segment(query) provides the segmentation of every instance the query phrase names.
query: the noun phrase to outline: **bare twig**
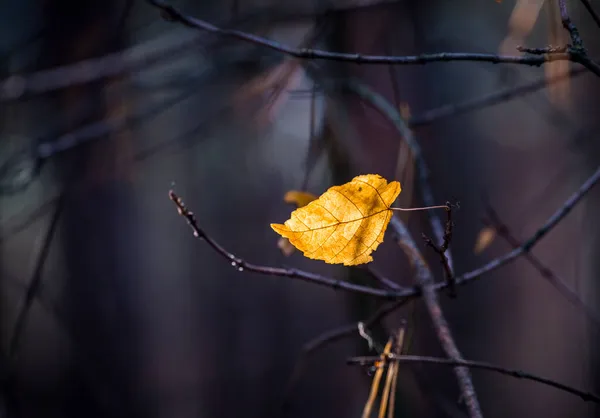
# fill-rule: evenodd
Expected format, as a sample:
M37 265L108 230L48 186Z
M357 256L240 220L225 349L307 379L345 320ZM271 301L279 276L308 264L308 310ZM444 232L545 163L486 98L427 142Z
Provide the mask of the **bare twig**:
M169 20L178 22L188 27L218 34L225 37L229 37L256 44L272 50L303 59L318 59L349 62L360 64L381 64L414 65L435 62L462 61L471 61L495 63L517 64L539 66L547 62L565 60L574 60L570 53L551 54L536 56L503 56L494 54L478 53L446 53L424 54L412 56L382 56L332 52L313 49L298 49L258 36L236 30L226 30L204 21L184 14L174 7L159 0L146 0L152 5L160 9L164 17ZM600 68L593 67L589 69L600 76ZM578 62L588 67L590 62Z
M462 356L455 343L446 320L440 307L435 286L431 272L421 257L415 257L413 261L417 272L416 277L421 294L433 323L439 340L444 351L449 358L456 361L463 361ZM457 365L454 369L459 385L461 393L466 405L470 418L483 417L468 368ZM407 228L397 216L393 216L390 224L398 240L411 247L418 254L418 249L414 241ZM448 281L444 284L448 287Z
M533 267L537 269L541 276L545 279L567 299L572 304L582 310L587 317L598 325L600 325L600 316L589 306L581 299L577 292L573 289L561 278L557 275L539 259L530 253L522 255ZM514 248L518 248L523 244L513 235L507 225L503 223L499 216L489 203L486 207L487 216L489 217L489 223L505 241Z
M555 381L529 373L518 370L509 369L489 363L476 361L464 360L453 360L443 358L424 356L388 354L388 359L402 363L426 363L449 366L460 366L475 369L480 369L492 371L517 378L534 381L580 397L582 400L596 403L600 403L600 396L590 392L586 392ZM371 365L375 362L380 360L379 356L375 357L355 357L348 359L348 364Z

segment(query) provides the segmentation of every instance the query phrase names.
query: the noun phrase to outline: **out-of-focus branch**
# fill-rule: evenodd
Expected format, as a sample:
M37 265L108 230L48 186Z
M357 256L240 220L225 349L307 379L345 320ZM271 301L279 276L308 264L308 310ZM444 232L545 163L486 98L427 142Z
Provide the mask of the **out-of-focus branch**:
M572 304L583 311L586 316L598 325L600 325L600 316L589 306L581 299L577 292L570 287L567 282L557 275L539 259L530 253L526 253L523 256L541 275L545 279L567 299ZM486 204L487 217L486 222L496 230L497 234L501 237L510 245L514 248L519 248L522 244L511 232L508 226L502 221L497 213L490 204Z
M600 396L590 392L586 392L552 380L529 373L518 370L505 368L500 366L485 362L465 360L460 361L442 358L425 356L406 355L388 354L388 360L403 363L425 363L455 367L460 366L475 369L480 369L487 370L510 376L515 378L528 380L543 384L580 397L582 400L596 403L600 403ZM380 357L354 357L347 360L348 364L371 365L375 362L380 360Z
M474 110L478 110L488 107L544 89L549 85L570 79L584 74L588 71L584 66L571 69L568 73L560 73L547 78L541 78L531 83L513 88L509 88L495 92L476 98L467 100L461 103L455 103L439 107L411 117L407 122L411 128L416 128L436 122L441 119L463 114Z

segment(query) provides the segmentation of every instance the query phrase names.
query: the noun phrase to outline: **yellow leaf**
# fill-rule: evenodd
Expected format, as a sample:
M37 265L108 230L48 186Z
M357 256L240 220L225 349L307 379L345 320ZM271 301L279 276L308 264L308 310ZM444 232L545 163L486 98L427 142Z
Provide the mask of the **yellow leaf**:
M303 207L318 197L313 194L308 192L293 190L287 192L284 196L284 202L294 204L298 208ZM294 247L287 238L281 237L278 241L277 246L287 258L294 252Z
M318 198L312 193L294 190L291 190L286 193L283 200L287 203L291 203L295 204L299 208L305 206L312 201Z
M280 237L277 243L278 248L279 248L286 257L289 257L294 251L294 247L287 238L281 237Z
M492 227L484 227L479 233L475 244L474 251L475 254L479 254L485 250L493 241L496 235L496 230Z
M356 176L352 181L343 185L332 187L318 198L307 205L292 212L290 219L283 224L270 224L277 233L286 238L308 258L322 260L331 264L358 265L372 261L371 254L383 240L384 234L392 215L390 207L401 191L400 183L396 181L389 183L383 177L373 174Z

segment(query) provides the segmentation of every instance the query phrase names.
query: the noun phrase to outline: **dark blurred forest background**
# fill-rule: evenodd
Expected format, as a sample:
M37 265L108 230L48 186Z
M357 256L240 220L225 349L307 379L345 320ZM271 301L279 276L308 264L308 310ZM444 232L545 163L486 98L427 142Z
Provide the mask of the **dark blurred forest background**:
M288 190L305 190L317 195L362 173L376 173L403 184L396 207L424 206L418 164L398 127L358 90L375 93L410 123L428 167L435 204L456 203L451 253L456 274L466 273L509 251L536 231L599 166L600 78L578 64L562 60L538 66L466 61L402 66L294 58L253 43L190 28L164 19L168 15L145 1L6 0L0 3L0 250L2 351L0 407L2 417L360 417L373 377L365 368L345 364L349 357L373 353L357 331L315 350L299 367L296 363L306 343L333 329L364 321L386 301L288 278L239 271L193 236L166 193L173 188L185 201L207 233L235 255L261 265L299 269L373 287L380 286L364 269L337 266L282 252L270 223L284 223L293 207L282 199ZM457 298L439 291L440 304L462 356L531 372L586 391L600 393L600 261L600 189L592 189L531 252L534 262L522 257L457 290ZM534 48L565 45L571 41L561 22L558 0L434 0L180 1L170 3L181 11L224 28L239 29L295 47L372 55L411 55L442 52L468 52L519 56L518 45ZM484 417L599 417L600 406L554 388L482 370L470 371ZM427 364L400 364L395 417L468 417L452 367ZM424 303L415 298L372 328L380 345L404 321L411 339L406 354L445 357ZM370 267L401 287L416 286L412 263L388 232ZM590 58L600 57L600 27L584 1L566 2ZM433 237L427 211L398 216L410 228L438 283L445 278L438 256L421 240L421 232Z

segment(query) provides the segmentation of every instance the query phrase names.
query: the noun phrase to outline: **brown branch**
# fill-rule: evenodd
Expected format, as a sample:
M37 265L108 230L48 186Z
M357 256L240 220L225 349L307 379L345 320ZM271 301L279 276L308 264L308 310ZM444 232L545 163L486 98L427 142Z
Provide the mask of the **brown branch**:
M434 283L432 274L427 265L421 257L415 257L414 260L416 272L416 277L421 294L433 323L438 338L444 351L449 358L454 361L463 361L462 356L455 343L448 324L442 312L437 296L436 288ZM456 365L454 371L458 381L461 393L471 418L483 417L479 404L471 378L469 370L462 366ZM390 224L396 235L397 239L410 247L418 254L418 249L408 230L397 216L393 216ZM448 282L444 283L448 286Z
M529 380L546 385L577 396L587 402L600 403L600 396L590 392L586 392L555 381L529 373L513 369L509 369L489 363L477 361L461 360L460 361L442 358L425 356L405 355L390 354L387 359L403 363L425 363L455 367L460 366L475 369L480 369L487 370L510 376L515 378ZM376 357L354 357L347 360L348 364L371 365L382 359L378 356Z
M424 54L412 56L388 56L366 55L354 53L339 53L306 48L300 49L291 47L266 38L250 34L242 31L222 29L210 23L184 14L172 6L159 0L147 0L147 2L161 10L163 17L168 20L180 23L188 27L213 33L226 37L233 38L258 45L276 51L302 59L317 59L357 63L358 64L380 64L413 65L424 64L434 62L465 61L530 65L539 66L547 62L568 60L575 61L570 53L551 54L536 56L503 56L494 54L478 53L444 53ZM589 69L600 76L600 68L593 67ZM589 62L578 62L587 66Z
M294 278L335 289L341 289L352 292L390 299L394 299L395 292L359 285L344 281L296 269L287 269L268 266L255 265L244 260L229 252L217 242L205 233L205 231L198 226L194 213L188 210L183 201L171 190L169 193L169 197L177 207L179 214L185 218L188 224L192 229L195 237L204 241L217 253L223 258L230 262L232 267L240 271L245 271L259 273L265 275Z
M577 292L570 287L567 282L558 276L540 260L531 253L526 253L523 256L539 273L545 279L564 297L572 304L583 311L586 316L598 325L600 325L600 316L589 306L581 299ZM489 219L488 222L506 242L514 248L519 248L522 244L511 232L507 225L502 221L496 211L488 204L486 208L487 215Z

